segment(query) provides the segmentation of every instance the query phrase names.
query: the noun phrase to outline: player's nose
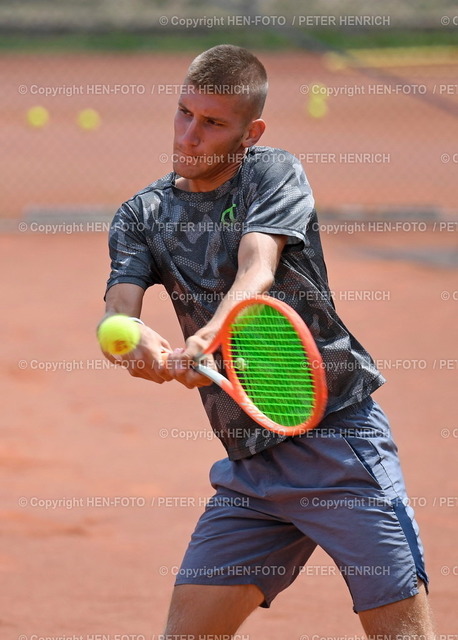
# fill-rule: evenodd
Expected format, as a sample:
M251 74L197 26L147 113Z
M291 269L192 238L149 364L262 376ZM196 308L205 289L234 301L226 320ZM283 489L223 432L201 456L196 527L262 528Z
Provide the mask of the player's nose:
M194 121L191 121L183 131L180 140L180 145L183 150L186 150L186 147L195 147L200 143L201 139L199 128L198 124Z

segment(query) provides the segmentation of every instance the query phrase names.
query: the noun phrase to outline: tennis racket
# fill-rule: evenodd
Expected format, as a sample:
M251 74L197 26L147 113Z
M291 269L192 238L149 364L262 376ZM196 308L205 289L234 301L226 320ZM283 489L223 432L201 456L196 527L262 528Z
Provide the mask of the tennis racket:
M257 423L274 432L289 436L300 435L316 426L322 417L327 403L327 391L322 359L310 331L299 315L287 304L266 294L241 301L231 310L218 334L203 354L198 358L194 368L218 385ZM213 352L220 347L228 378L202 363L205 355Z

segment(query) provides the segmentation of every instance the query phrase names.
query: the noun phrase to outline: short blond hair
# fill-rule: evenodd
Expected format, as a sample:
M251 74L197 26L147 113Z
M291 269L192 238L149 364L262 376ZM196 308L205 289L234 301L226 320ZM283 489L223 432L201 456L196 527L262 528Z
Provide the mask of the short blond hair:
M259 118L262 113L267 94L268 84L266 70L258 58L245 48L227 44L223 44L214 47L203 52L194 59L189 68L185 79L185 83L193 86L203 93L240 95L246 97L251 106L250 111L251 117Z

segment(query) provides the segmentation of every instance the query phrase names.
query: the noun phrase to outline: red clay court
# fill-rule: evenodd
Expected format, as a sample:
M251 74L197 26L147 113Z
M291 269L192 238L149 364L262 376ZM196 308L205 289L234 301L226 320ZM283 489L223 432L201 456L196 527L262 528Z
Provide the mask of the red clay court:
M174 383L158 386L137 380L107 364L99 354L94 329L102 314L104 286L109 269L105 222L121 202L170 169L172 119L177 95L158 91L166 83L179 85L191 55L140 54L1 55L0 62L6 97L0 114L3 233L0 237L4 296L3 436L0 451L2 534L0 561L3 586L0 625L4 639L102 634L152 638L161 635L175 573L196 520L211 492L207 470L225 451L213 436L196 393ZM455 596L458 578L458 557L455 543L458 507L456 389L457 230L456 119L444 104L456 108L457 97L440 95L438 87L452 83L458 66L445 62L420 66L383 66L383 71L427 88L427 96L441 98L437 104L411 95L369 93L369 85L388 85L387 77L372 78L362 69L330 68L329 60L317 55L258 52L270 75L270 94L266 115L268 129L262 143L287 149L300 156L323 214L322 237L336 306L344 320L375 358L389 382L374 396L388 412L400 451L407 485L422 532L438 634L447 639L456 638ZM239 637L308 640L363 636L343 580L326 554L318 551L293 586L276 600L270 610L257 611L240 630ZM143 319L179 347L183 342L166 293L158 286L147 293ZM318 84L341 90L327 99L328 113L324 118L310 118L307 102ZM25 120L28 108L42 104L51 115L47 126L32 129ZM144 93L98 95L87 86L143 85ZM100 114L100 127L83 131L76 123L77 114L88 107ZM83 92L44 97L34 87L85 87ZM350 87L365 87L365 91L350 97ZM362 161L348 154L371 154Z

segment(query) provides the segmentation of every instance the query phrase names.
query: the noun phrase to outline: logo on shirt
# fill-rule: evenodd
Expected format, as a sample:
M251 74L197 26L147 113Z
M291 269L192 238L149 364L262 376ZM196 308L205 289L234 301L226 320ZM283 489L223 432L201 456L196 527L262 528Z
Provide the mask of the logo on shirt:
M223 223L231 222L235 222L234 221L236 217L236 211L235 213L236 204L232 204L231 206L222 212L220 221Z

